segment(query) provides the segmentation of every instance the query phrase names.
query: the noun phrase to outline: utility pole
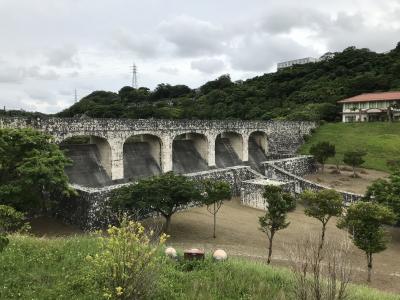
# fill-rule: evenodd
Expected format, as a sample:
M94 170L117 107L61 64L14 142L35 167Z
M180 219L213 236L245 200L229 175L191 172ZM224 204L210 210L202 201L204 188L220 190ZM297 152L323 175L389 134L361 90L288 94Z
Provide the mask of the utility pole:
M136 89L137 89L138 85L137 84L137 67L134 63L132 66L132 87Z
M77 93L77 89L75 87L74 94L74 98L76 104L78 101Z

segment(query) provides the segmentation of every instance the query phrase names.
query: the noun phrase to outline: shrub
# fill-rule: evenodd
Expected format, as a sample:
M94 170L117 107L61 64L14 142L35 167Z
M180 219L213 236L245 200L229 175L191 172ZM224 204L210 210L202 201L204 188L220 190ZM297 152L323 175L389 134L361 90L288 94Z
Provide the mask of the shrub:
M153 245L152 241L155 237L153 231L146 233L144 228L140 223L131 221L124 217L119 228L111 225L107 231L108 237L99 237L101 252L93 256L88 256L88 260L93 264L95 270L95 274L104 292L104 296L109 299L150 299L155 289L162 257L159 253L160 248L164 243L166 239L166 235L162 234Z
M14 232L19 232L24 231L29 229L29 225L26 221L25 214L17 211L13 208L9 206L4 205L0 205L0 252L4 250L4 248L8 245L9 241L7 235Z

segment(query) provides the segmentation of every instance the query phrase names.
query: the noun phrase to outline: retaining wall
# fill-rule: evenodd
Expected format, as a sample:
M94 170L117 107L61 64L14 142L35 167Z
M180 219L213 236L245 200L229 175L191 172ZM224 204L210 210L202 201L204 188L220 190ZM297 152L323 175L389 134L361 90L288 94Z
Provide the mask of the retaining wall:
M68 223L77 225L83 229L87 230L91 230L99 228L104 228L111 224L115 223L116 217L110 206L110 199L113 191L118 188L136 183L128 183L99 188L91 188L74 185L73 186L78 192L79 196L69 199L64 199L55 214ZM223 180L230 184L233 196L239 196L244 181L257 178L263 178L262 175L254 171L249 166L238 166L234 167L187 174L185 176L192 178L194 180L206 179ZM186 209L189 207L197 206L199 204L193 203L181 209ZM142 217L150 216L147 214L143 214Z
M300 193L306 190L312 190L331 189L331 188L308 180L300 177L316 171L315 163L311 156L301 156L288 159L268 161L262 163L265 171L265 176L274 180L289 182L294 182L295 189L295 193ZM345 204L348 205L353 202L360 200L364 196L359 194L338 190L337 191L342 194Z

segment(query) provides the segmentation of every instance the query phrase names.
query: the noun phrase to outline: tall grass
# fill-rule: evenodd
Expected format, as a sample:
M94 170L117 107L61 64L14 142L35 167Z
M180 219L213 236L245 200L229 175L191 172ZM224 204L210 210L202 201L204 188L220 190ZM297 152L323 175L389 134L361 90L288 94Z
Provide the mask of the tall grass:
M8 300L15 299L104 299L102 290L97 288L96 281L87 262L86 257L99 251L99 244L95 237L85 236L47 239L15 235L11 237L11 242L8 248L0 254L0 299ZM179 263L167 260L163 264L155 299L275 299L295 299L293 291L294 283L293 275L288 269L271 267L262 263L236 259L230 259L225 262L214 263L209 257L204 262L191 264ZM351 299L382 300L400 300L397 296L354 285L349 288Z

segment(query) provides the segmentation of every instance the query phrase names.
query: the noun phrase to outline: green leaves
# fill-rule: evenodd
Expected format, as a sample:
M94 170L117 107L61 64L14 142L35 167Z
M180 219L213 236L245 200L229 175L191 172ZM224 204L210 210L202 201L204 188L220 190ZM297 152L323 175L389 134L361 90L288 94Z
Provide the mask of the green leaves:
M22 211L37 212L50 206L50 199L44 195L54 196L61 194L71 195L75 192L69 187L68 179L64 172L65 166L69 164L70 160L66 158L63 152L55 144L51 143L51 137L28 128L29 129L0 129L0 204L5 204L10 205Z
M264 216L259 218L260 230L264 232L269 236L277 231L288 227L290 223L286 221L287 213L294 210L296 206L295 199L288 193L284 193L281 188L282 187L271 185L267 185L263 194L263 198L264 197L268 203L268 210Z
M342 212L343 208L343 199L340 193L334 190L325 189L320 191L315 192L311 191L306 191L301 194L301 199L306 207L305 210L305 214L308 216L313 217L320 221L323 225L327 223L332 216L340 216Z
M365 151L361 150L355 150L351 151L348 151L344 153L343 162L353 167L358 167L364 163L365 162L363 158L367 153Z
M5 205L0 205L0 252L2 252L8 244L9 242L7 235L14 232L20 232L28 230L30 227L26 221L25 214L17 211L13 208Z
M400 172L396 172L390 176L388 180L380 179L376 180L373 184L368 187L367 191L363 200L381 204L387 207L392 209L397 216L397 222L400 222Z
M380 252L386 249L388 241L383 225L389 225L394 224L396 216L390 209L380 204L369 202L357 202L349 207L345 216L341 218L338 223L338 227L347 229L356 246L368 254Z
M223 181L219 181L207 179L206 180L202 180L200 183L200 187L202 195L201 199L204 204L208 206L218 202L222 202L224 200L229 200L231 197L231 191L230 187L228 183Z
M196 185L195 182L181 175L175 175L172 171L164 174L141 180L136 184L132 185L116 190L112 196L112 205L115 209L119 209L131 211L141 211L142 213L151 212L158 212L168 219L180 208L192 202L200 201L201 199L200 191Z
M334 157L336 153L335 146L336 145L331 144L328 142L323 141L311 146L310 150L310 154L314 156L318 163L324 165L326 161L329 157Z

